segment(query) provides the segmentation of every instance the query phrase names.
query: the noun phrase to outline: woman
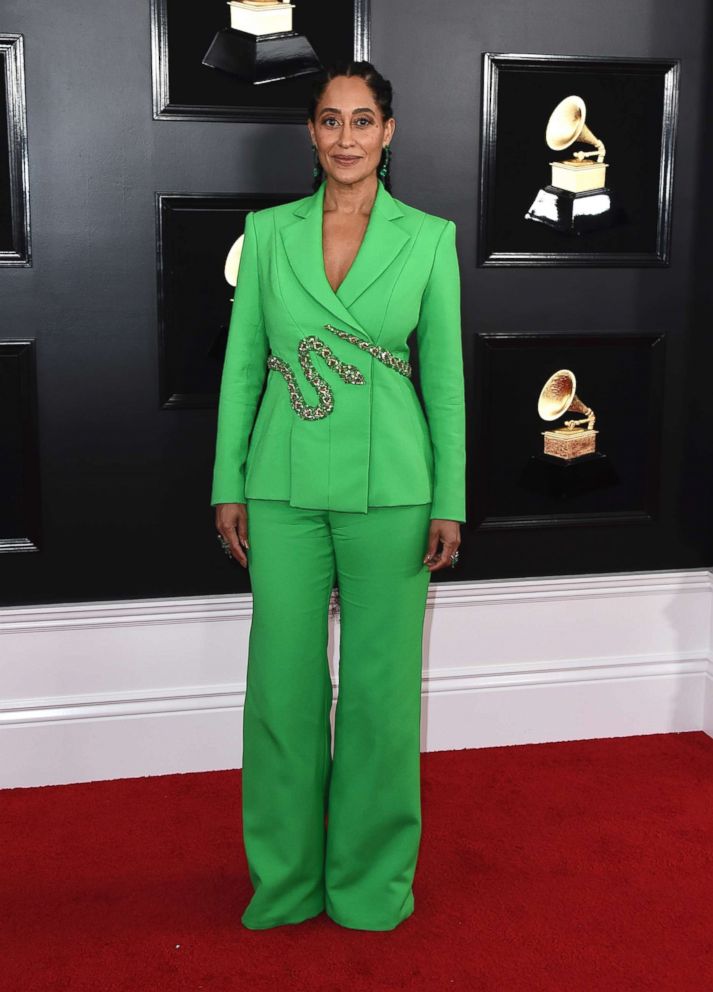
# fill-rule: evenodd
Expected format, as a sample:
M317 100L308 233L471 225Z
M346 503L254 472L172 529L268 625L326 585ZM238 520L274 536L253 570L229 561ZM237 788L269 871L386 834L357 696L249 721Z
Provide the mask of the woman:
M309 197L247 214L221 387L212 496L219 539L229 554L249 569L253 599L243 731L243 836L254 893L240 920L252 930L299 922L325 911L339 925L357 929L390 931L414 911L413 881L420 839L420 732L423 623L430 573L456 563L465 511L465 427L459 280L454 223L409 206L390 196L389 164L394 127L390 84L366 61L331 68L316 84L307 122L315 157L315 192ZM327 656L329 599L336 582L341 616L339 688L332 757L330 726L332 687ZM407 338L415 329L425 415L411 381Z

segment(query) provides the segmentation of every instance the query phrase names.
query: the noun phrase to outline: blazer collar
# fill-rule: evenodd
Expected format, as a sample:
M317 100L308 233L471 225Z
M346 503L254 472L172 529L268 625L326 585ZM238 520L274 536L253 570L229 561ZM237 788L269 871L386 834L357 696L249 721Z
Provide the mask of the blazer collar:
M352 265L336 293L330 285L325 272L322 240L325 181L314 194L298 201L293 211L295 219L281 228L281 236L289 262L296 276L305 289L340 321L357 330L368 340L374 340L378 329L362 327L350 309L358 297L374 282L396 257L409 237L394 221L403 215L403 211L379 179L376 195L363 241Z

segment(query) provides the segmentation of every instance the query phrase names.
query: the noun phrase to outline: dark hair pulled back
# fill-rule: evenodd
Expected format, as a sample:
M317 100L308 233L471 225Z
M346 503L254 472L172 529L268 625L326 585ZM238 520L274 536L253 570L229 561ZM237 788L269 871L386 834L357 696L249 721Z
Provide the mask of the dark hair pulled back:
M339 76L360 77L367 83L385 121L393 116L392 105L393 93L391 83L380 74L373 64L367 61L341 60L333 63L322 72L313 83L308 109L308 117L314 124L317 106L329 82ZM388 148L383 151L378 167L378 171L386 189L391 193L391 177L390 168L391 150ZM313 191L318 190L324 179L324 172L315 153L315 172L313 184Z

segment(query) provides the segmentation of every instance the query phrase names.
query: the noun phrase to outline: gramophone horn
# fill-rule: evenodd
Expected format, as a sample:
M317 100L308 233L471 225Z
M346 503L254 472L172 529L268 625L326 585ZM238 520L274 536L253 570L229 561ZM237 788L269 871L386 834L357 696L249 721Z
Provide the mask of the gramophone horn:
M237 284L238 274L244 239L244 234L241 234L231 247L226 258L224 269L225 280L234 288Z
M586 113L586 106L584 100L576 95L570 95L562 100L551 113L546 129L545 138L547 145L554 150L561 151L577 141L593 145L597 149L598 161L603 161L605 150L604 143L592 133L585 123ZM574 157L580 159L584 158L586 153L582 152L575 152Z
M582 413L594 423L594 412L582 402L576 395L576 378L573 372L567 369L561 369L551 375L546 382L541 391L538 402L538 412L541 418L548 421L554 420L569 410Z

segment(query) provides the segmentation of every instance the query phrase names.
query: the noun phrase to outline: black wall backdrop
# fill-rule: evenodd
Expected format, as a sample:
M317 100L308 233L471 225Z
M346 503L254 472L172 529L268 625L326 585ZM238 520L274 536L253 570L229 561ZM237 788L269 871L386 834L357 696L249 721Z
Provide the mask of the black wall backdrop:
M705 0L636 0L573 6L565 0L371 0L371 58L395 86L394 194L407 202L456 221L463 285L463 320L471 437L477 402L473 385L477 334L607 332L666 334L666 358L658 513L653 522L478 530L472 496L459 569L435 574L434 581L694 567L710 565L713 540L710 383L713 298L711 231L713 196L706 182L713 142L711 126L710 9ZM227 194L293 192L295 199L311 191L311 154L304 124L153 120L149 1L136 0L100 6L87 0L48 4L35 0L3 0L1 30L25 35L33 267L0 269L3 340L36 338L42 521L40 551L0 553L0 596L4 605L229 593L249 590L249 574L223 554L215 539L210 494L216 410L159 408L155 192ZM482 55L482 51L681 58L680 112L674 173L672 263L669 268L476 268L476 248ZM476 479L480 467L471 453L469 477Z

